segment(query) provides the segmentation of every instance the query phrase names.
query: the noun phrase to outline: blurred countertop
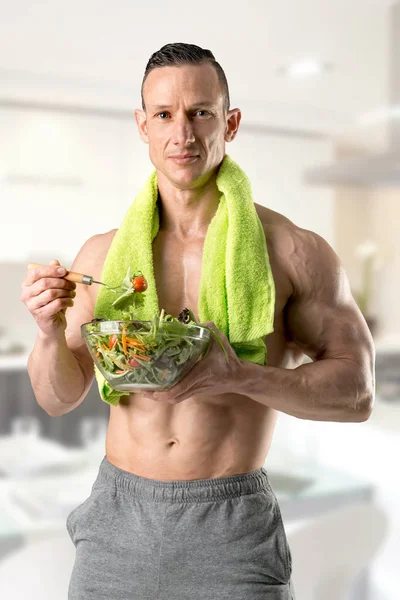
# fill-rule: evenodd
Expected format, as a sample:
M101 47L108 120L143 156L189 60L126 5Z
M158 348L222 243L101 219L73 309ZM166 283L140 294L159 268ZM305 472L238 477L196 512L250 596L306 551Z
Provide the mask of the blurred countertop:
M374 342L376 353L396 352L400 351L400 334L396 334L388 336L382 337L377 337Z
M0 371L15 371L22 370L26 369L29 356L31 352L24 352L26 353L14 354L0 354Z

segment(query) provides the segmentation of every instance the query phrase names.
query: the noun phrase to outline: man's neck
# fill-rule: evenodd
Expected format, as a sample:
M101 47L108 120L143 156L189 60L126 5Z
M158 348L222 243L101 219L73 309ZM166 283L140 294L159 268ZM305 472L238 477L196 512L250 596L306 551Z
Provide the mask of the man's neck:
M205 185L195 189L183 190L176 187L168 180L162 176L158 178L159 198L158 197L160 216L160 231L171 234L183 240L189 238L204 237L211 221L217 210L221 194L218 189L216 183L216 176L214 175L209 179Z

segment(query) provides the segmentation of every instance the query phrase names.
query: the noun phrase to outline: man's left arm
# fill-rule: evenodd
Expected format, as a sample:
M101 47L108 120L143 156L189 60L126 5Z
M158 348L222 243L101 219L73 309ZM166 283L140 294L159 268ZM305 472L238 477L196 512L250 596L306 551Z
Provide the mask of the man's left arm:
M374 347L371 335L364 319L351 293L347 277L337 255L323 238L309 231L299 230L299 250L291 262L290 270L294 291L285 310L285 320L288 332L292 339L314 362L301 365L293 370L259 365L243 361L237 391L263 404L299 418L323 421L359 422L367 420L371 413L374 400Z
M326 241L318 235L306 230L295 229L295 251L291 253L287 267L294 291L284 311L286 328L295 344L314 361L292 369L269 366L261 366L238 358L226 337L210 322L205 323L213 328L223 342L229 361L214 340L209 352L182 380L168 391L142 394L154 400L174 404L199 395L209 396L228 393L241 394L269 407L301 419L324 421L359 422L367 420L371 413L374 399L374 347L371 335L364 319L352 296L348 280L338 257Z

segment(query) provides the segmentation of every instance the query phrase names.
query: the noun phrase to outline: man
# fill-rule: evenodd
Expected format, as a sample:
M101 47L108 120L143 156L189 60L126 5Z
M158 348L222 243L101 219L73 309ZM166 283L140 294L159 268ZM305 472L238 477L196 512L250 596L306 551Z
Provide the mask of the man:
M374 352L369 330L351 295L347 279L336 254L320 236L297 227L285 217L255 203L265 234L276 289L274 331L265 339L269 365L263 366L239 359L221 332L229 362L214 341L207 356L179 383L166 393L124 395L117 406L111 406L105 456L90 497L69 515L67 526L77 550L70 588L70 599L176 599L289 600L295 597L291 583L291 557L278 507L263 467L271 442L278 410L308 420L359 422L367 420L372 410L374 391ZM142 110L134 111L140 135L149 148L150 158L156 169L160 202L160 230L153 243L153 255L159 305L175 317L186 306L197 312L203 246L209 223L217 211L220 196L215 179L225 155L225 145L236 137L241 119L240 109L230 109L228 87L223 71L210 52L189 44L168 44L149 59L142 87ZM40 330L27 367L38 403L52 417L72 411L83 401L93 381L93 364L80 334L80 324L92 320L98 289L94 286L78 286L63 279L64 270L55 259L50 265L30 270L23 283L22 299L36 320ZM90 237L78 254L70 270L91 274L98 281L115 231ZM302 365L303 352L314 360Z

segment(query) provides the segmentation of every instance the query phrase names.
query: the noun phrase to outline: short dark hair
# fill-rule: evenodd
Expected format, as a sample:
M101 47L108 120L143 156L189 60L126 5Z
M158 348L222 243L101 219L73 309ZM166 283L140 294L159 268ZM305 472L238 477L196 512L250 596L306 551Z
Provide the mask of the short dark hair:
M147 64L141 87L142 108L145 110L143 94L144 84L150 72L156 68L168 66L180 66L188 64L193 64L197 65L206 64L210 64L215 68L223 91L225 102L225 108L228 112L230 105L229 89L225 74L222 68L215 58L211 51L192 44L182 43L171 43L164 46L159 50L152 54Z

